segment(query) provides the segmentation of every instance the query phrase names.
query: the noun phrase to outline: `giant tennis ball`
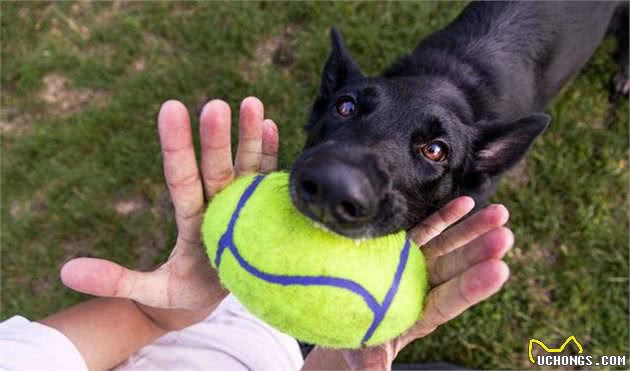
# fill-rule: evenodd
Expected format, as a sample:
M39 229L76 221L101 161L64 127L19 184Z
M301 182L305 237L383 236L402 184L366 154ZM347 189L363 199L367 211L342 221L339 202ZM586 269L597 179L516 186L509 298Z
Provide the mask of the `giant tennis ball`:
M218 271L222 284L237 297L248 310L279 330L305 342L335 348L355 348L365 345L377 345L397 336L412 326L420 317L428 285L424 257L420 251L403 232L360 242L320 229L295 209L290 199L288 187L288 173L274 173L266 176L252 176L240 178L213 198L207 210L202 227L203 238L211 263Z

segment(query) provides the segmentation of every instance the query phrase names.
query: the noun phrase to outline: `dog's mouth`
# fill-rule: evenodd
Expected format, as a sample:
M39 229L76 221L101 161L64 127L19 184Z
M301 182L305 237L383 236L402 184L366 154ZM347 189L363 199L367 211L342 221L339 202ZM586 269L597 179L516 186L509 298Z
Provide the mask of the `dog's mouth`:
M303 198L299 196L296 187L296 183L292 174L289 186L289 192L292 201L297 210L311 221L314 227L345 237L352 239L359 243L363 240L374 238L397 232L405 228L406 205L403 196L395 192L391 192L383 199L378 203L378 207L375 214L368 220L360 220L352 222L344 222L328 217L322 208L315 207L306 203Z
M289 185L290 196L295 207L304 215L320 226L336 234L356 240L374 238L404 230L407 211L406 198L395 189L389 169L383 158L366 146L352 144L342 145L338 142L329 141L307 149L296 161L290 174Z
M305 204L300 197L297 196L296 188L293 182L291 181L289 189L291 200L298 211L310 220L314 227L325 231L337 234L344 237L350 238L358 242L370 238L377 237L378 234L374 227L371 223L348 223L344 224L338 223L333 223L329 221L325 221L322 213L318 213L312 208Z

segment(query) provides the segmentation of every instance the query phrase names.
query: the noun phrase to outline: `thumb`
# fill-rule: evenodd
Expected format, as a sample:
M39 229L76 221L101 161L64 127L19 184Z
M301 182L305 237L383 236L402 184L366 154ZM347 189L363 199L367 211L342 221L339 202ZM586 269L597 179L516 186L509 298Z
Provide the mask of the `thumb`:
M165 305L160 298L160 294L165 294L167 289L165 285L166 281L162 279L162 275L156 272L152 273L147 273L130 270L107 260L91 258L79 258L68 261L62 268L60 274L62 282L68 287L79 292L102 297L116 297L132 299L147 305L158 306Z

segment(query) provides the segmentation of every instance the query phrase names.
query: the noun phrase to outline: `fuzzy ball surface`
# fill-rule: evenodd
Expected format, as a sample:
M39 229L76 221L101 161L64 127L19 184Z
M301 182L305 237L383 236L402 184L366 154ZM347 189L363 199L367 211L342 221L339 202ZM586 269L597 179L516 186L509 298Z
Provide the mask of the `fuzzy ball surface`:
M364 345L378 345L403 333L420 318L428 285L425 261L420 249L408 239L405 232L358 242L321 229L295 209L289 197L288 174L280 172L264 176L260 175L239 178L213 198L206 212L202 227L202 235L211 263L218 270L221 283L235 295L248 310L274 327L302 341L331 348L357 348Z

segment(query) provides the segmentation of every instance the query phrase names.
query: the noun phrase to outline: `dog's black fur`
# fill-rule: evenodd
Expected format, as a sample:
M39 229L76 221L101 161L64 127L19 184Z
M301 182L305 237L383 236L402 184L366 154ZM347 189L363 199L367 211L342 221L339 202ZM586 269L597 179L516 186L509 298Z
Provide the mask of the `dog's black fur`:
M480 2L470 4L450 25L424 39L410 55L403 56L379 77L365 77L350 55L337 31L332 30L332 51L324 68L319 96L315 100L309 122L306 127L308 136L305 149L293 167L290 185L293 200L300 211L338 233L355 238L378 236L414 226L453 198L462 195L471 195L482 206L494 190L499 178L523 157L536 137L544 131L551 118L541 113L563 86L588 60L609 30L620 38L618 58L622 67L615 86L627 85L628 53L628 5L608 2ZM439 150L447 154L443 161L431 161L423 153L428 149L430 155Z

